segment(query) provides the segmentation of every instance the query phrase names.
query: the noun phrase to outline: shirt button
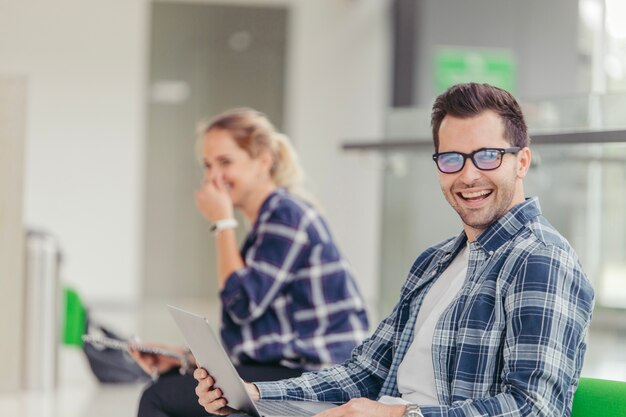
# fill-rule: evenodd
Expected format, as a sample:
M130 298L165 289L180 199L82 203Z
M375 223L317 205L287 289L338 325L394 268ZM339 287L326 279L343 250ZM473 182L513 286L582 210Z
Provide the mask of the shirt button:
M488 252L489 256L492 256L494 253L494 251L490 251Z
M433 270L430 275L432 276L430 277L432 277L436 275L436 270Z

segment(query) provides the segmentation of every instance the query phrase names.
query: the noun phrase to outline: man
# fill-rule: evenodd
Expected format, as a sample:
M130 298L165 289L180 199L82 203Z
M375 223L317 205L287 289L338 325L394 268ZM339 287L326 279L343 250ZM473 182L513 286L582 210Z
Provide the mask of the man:
M542 216L537 198L525 199L522 185L532 160L526 124L519 105L508 92L485 84L469 83L454 86L437 98L432 111L432 127L440 185L445 197L463 221L463 233L430 248L417 258L401 291L400 300L389 317L382 321L372 336L354 350L351 358L343 364L286 381L246 384L253 397L267 399L295 399L340 402L344 404L319 415L324 417L349 416L431 417L437 416L568 416L582 366L586 346L585 339L593 307L593 291L571 246ZM199 401L209 412L225 412L226 400L219 389L212 390L213 381L203 369L195 371Z

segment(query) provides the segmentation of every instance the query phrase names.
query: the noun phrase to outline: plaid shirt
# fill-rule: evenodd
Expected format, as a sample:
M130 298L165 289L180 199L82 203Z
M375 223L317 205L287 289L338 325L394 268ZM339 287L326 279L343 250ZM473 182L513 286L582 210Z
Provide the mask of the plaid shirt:
M234 364L251 363L278 364L292 368L313 370L342 362L350 357L350 351L367 336L368 323L363 301L346 260L340 254L323 219L315 209L280 188L269 196L260 209L257 219L243 245L241 253L246 267L233 272L220 295L222 303L222 339Z
M537 199L531 199L516 206L481 234L471 246L466 280L458 295L438 320L433 338L432 355L439 405L421 405L423 416L568 416L586 350L585 339L593 307L593 291L570 244L542 217ZM400 396L397 385L397 370L412 340L417 313L427 291L450 263L467 239L462 232L458 237L429 248L417 258L401 291L400 302L371 336L353 351L352 358L343 364L315 373L306 373L301 378L273 383L257 383L263 398L305 399L341 402L358 397L377 399L384 395Z

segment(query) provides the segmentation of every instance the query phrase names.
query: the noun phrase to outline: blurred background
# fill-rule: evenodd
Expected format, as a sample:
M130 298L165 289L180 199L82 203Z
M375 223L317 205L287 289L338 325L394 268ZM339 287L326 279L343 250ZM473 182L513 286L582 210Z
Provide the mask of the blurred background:
M508 89L520 99L531 129L535 162L526 183L527 196L538 195L545 215L574 246L598 294L583 375L626 381L626 29L626 4L621 0L237 0L156 1L140 0L0 0L0 315L0 357L0 414L18 416L134 415L141 385L98 385L79 347L56 342L68 316L64 293L78 294L90 317L128 336L138 335L147 340L182 342L164 304L186 306L219 323L213 245L207 224L196 211L192 195L202 176L195 152L196 123L233 106L251 106L264 112L292 139L308 176L307 187L317 197L344 254L351 262L375 323L389 313L415 256L435 242L459 232L461 224L440 193L430 153L429 111L435 96L453 83L469 81L488 82ZM44 387L30 381L24 368L50 367L52 382ZM46 340L33 333L33 317L45 317L52 329Z

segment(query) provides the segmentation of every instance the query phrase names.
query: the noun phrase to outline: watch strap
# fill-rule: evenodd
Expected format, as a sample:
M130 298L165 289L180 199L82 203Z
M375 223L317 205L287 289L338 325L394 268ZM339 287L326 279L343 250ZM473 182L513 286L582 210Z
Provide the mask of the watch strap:
M418 404L407 404L404 412L403 417L424 417Z
M210 228L211 233L216 234L220 231L226 229L231 228L235 228L238 226L238 222L236 219L232 218L226 218L228 219L224 219L216 221Z

